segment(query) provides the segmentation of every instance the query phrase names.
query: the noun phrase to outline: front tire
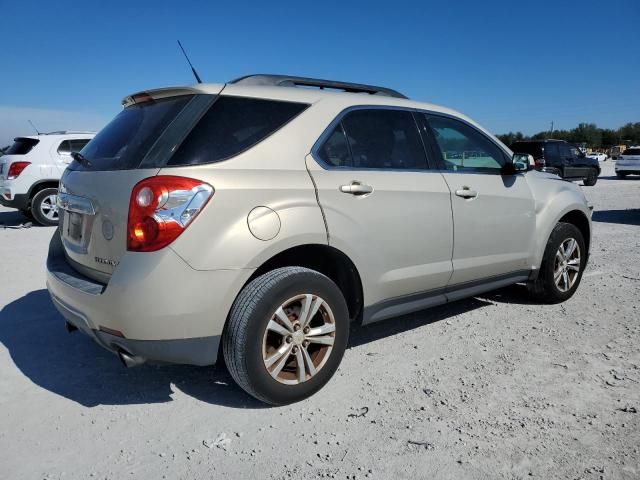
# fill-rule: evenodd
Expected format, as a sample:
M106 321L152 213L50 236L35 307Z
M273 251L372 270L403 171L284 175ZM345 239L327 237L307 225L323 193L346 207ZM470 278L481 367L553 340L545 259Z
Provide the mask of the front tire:
M347 345L349 330L349 317L347 305L341 291L333 281L321 273L303 267L284 267L266 273L253 280L240 292L231 309L223 337L223 352L226 364L236 383L248 393L263 402L274 405L285 405L305 399L321 389L330 379L338 368Z
M583 181L584 186L593 186L597 183L598 177L597 171L594 168Z
M58 220L57 197L58 192L58 188L45 188L35 194L31 201L31 214L34 220L41 225L46 226L58 226Z
M587 253L584 238L581 232L575 225L566 223L560 222L554 228L548 240L538 276L536 280L529 283L528 287L532 297L536 300L546 303L560 303L571 298L579 286L586 263Z

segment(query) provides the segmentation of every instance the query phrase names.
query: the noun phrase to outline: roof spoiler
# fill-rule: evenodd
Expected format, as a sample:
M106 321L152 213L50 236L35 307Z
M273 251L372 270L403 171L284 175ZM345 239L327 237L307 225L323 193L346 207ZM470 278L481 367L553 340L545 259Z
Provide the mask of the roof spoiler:
M150 100L154 100L181 95L188 95L198 93L200 92L196 89L187 87L169 87L165 88L162 88L138 92L124 98L121 103L125 108L137 103L142 103Z

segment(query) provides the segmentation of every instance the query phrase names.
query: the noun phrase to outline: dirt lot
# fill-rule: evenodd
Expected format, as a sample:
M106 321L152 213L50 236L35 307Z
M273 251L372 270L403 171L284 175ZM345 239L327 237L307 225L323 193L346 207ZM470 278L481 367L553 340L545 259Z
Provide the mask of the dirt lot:
M615 180L610 160L597 186L583 189L595 208L592 257L578 293L566 304L550 306L531 304L520 286L353 331L350 345L338 374L323 391L305 402L281 408L265 408L238 389L223 368L162 367L148 366L127 370L111 355L80 334L67 334L46 293L43 269L51 228L0 229L0 477L9 479L142 478L376 478L569 478L640 478L640 179ZM0 224L17 226L26 219L6 209L0 211Z

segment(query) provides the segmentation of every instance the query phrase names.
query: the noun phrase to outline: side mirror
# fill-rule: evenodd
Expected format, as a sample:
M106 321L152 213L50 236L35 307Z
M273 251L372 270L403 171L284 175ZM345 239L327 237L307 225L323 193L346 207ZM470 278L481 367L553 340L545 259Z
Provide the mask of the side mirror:
M524 172L535 169L535 162L533 156L529 154L523 154L515 153L513 156L512 163L514 172Z

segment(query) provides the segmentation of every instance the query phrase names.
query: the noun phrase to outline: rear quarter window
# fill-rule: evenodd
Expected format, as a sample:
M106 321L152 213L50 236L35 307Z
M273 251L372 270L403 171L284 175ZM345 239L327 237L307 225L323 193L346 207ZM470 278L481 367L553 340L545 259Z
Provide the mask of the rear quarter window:
M185 139L167 164L172 166L214 163L230 158L254 146L272 134L294 118L307 108L307 104L243 97L221 96L213 104Z

